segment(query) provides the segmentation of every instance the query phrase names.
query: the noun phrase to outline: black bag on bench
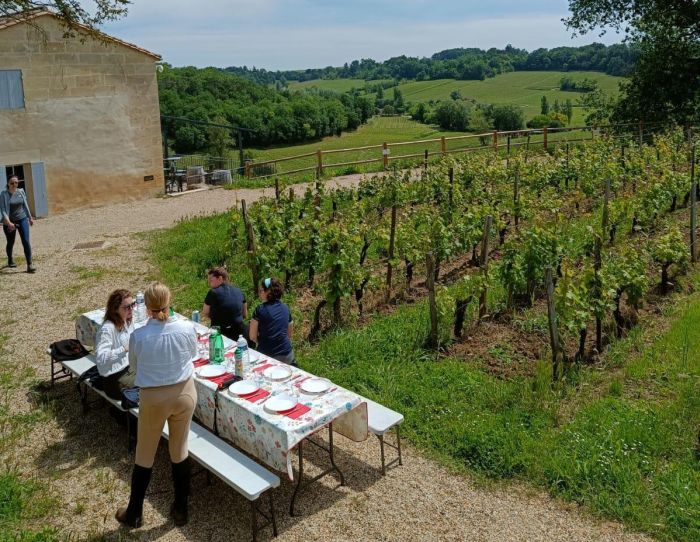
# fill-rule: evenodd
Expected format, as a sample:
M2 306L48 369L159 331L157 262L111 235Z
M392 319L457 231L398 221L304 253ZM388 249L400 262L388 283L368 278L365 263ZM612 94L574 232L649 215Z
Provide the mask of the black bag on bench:
M100 375L96 366L93 366L82 374L78 379L78 383L81 383L87 380L93 388L99 390L103 390L104 388L102 376Z
M54 342L50 346L50 354L52 358L59 362L78 359L87 356L89 353L77 339L67 339Z

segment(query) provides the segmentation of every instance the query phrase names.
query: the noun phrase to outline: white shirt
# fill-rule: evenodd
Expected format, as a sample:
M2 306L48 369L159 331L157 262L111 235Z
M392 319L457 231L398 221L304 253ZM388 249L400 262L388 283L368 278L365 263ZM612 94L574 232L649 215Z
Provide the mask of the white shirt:
M165 322L161 322L155 319L149 319L146 325L134 331L130 336L128 357L131 368L136 372L135 385L143 388L164 386L184 381L191 377L194 371L192 360L197 357L197 342L195 329L193 323L187 321L170 318Z
M127 352L125 346L128 346L131 333L134 331L133 324L126 325L123 330L119 331L112 321L106 320L99 329L96 341L96 364L99 374L104 377L114 374L129 366L129 362Z

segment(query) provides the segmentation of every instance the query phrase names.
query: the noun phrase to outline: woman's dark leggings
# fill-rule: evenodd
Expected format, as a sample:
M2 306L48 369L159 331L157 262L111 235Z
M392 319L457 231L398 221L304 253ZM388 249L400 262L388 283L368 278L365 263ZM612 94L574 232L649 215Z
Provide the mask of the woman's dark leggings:
M6 225L3 225L3 229L7 240L6 247L6 252L9 264L14 260L12 254L17 231L19 231L20 236L23 247L27 265L32 265L32 253L29 234L30 230L29 219L25 217L17 223L15 223L15 229L10 232Z

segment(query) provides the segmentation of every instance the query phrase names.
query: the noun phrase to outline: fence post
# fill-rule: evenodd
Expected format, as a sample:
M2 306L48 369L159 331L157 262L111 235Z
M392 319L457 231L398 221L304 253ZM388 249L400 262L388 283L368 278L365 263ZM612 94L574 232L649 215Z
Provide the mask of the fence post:
M430 319L430 331L428 343L429 346L434 348L438 346L438 317L435 290L435 280L434 276L435 264L434 257L432 252L428 252L426 256L426 267L427 273L426 282L428 290Z
M548 127L545 126L543 129L543 145L546 152L548 149Z
M511 148L511 134L508 134L507 139L507 155L510 156Z
M499 131L495 130L493 132L493 146L494 152L498 153L498 132Z
M548 319L549 324L550 344L552 351L552 380L556 381L558 377L559 356L560 346L558 333L557 318L554 297L554 287L552 273L552 269L549 265L545 270L545 278L547 297Z
M280 200L280 187L279 178L275 178L275 198L278 203Z
M446 154L446 140L444 136L442 136L441 139L441 155L444 157Z
M696 146L693 144L691 156L691 199L690 222L690 228L691 226L690 235L691 260L694 264L697 260L697 253L696 249L697 235L696 228L697 230L697 184L695 178L696 150Z
M382 152L383 156L383 164L384 170L388 170L389 160L389 150L388 145L385 141L383 144L383 148Z
M318 177L322 176L323 174L322 150L318 148L317 153L317 163Z
M252 164L250 161L246 161L245 164L245 176L248 180L249 179L251 178L252 170Z
M484 277L487 277L488 273L489 242L490 230L492 222L492 218L489 214L485 219L484 231L482 240L481 259L481 266ZM479 317L481 320L486 314L487 288L485 285L481 293L479 301Z
M393 203L391 211L391 221L388 258L386 284L387 288L386 295L386 303L389 303L391 297L392 289L393 261L395 249L395 239L397 215L397 205Z

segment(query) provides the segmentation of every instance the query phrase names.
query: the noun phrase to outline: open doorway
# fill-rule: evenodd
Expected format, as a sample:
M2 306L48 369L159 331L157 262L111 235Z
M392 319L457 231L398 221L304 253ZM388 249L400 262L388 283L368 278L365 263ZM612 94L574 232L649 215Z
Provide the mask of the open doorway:
M13 165L5 166L6 179L9 179L12 175L17 175L19 179L19 187L26 191L24 166L22 163L17 165Z

